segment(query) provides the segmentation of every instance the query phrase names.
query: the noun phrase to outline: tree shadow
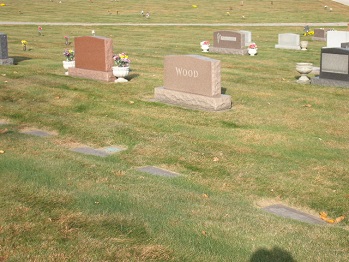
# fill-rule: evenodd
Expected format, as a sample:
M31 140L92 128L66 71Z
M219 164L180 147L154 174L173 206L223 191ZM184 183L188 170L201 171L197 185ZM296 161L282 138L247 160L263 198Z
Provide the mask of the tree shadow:
M290 253L277 247L272 248L274 249L269 250L265 248L262 248L253 253L251 257L250 262L297 262L295 261Z
M21 56L13 56L15 57L10 57L14 59L14 64L16 65L21 62L27 60L31 60L32 58Z

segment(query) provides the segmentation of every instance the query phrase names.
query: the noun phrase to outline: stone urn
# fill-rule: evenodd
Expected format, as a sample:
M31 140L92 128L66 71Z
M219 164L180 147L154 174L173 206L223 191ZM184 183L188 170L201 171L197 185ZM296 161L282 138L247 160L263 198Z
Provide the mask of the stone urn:
M251 56L255 56L258 52L258 48L248 48L248 54Z
M310 83L310 79L306 76L311 72L312 72L313 68L313 64L311 63L305 63L301 62L303 63L297 63L296 65L296 69L301 75L301 76L297 81L297 83L306 84Z
M124 78L127 76L128 76L130 68L128 67L123 67L113 66L112 68L113 74L117 79L113 82L128 82L128 80Z
M308 41L300 41L300 44L301 50L307 50L308 45Z
M208 52L209 50L209 48L210 46L208 41L202 41L201 43L200 41L200 46L202 50L202 52Z
M66 70L65 75L69 75L68 70L70 68L76 67L75 66L75 61L63 61L63 68Z

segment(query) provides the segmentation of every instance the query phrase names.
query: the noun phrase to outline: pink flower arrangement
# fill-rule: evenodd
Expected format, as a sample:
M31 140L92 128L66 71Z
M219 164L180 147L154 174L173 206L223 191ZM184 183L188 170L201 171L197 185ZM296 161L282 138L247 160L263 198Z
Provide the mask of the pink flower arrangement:
M205 41L200 42L201 47L203 45L208 45L209 47L210 43L210 42L205 40Z
M131 62L131 60L129 59L127 54L125 53L121 53L117 55L113 55L113 59L116 66L119 67L129 67L129 65Z
M251 43L248 48L251 49L257 49L257 47L256 43Z

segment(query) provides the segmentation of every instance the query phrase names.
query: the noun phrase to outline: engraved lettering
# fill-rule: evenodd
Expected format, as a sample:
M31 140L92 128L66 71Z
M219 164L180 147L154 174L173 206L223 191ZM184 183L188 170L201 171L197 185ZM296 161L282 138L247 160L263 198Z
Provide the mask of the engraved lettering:
M188 69L190 70L183 68L175 67L176 72L177 76L180 76L192 78L197 78L199 76L199 72L196 70Z

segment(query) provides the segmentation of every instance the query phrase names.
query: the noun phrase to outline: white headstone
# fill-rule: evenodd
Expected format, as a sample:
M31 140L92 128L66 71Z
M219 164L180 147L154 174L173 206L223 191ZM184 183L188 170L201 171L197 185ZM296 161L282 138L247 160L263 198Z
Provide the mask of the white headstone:
M238 31L244 34L245 34L245 46L249 46L252 42L252 32L250 31L242 30Z
M278 37L278 43L279 44L275 45L275 48L285 49L289 49L300 50L300 36L299 34L289 33L285 33L283 34L279 34Z
M327 34L327 47L341 47L341 43L349 42L349 31L328 31Z

